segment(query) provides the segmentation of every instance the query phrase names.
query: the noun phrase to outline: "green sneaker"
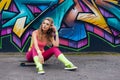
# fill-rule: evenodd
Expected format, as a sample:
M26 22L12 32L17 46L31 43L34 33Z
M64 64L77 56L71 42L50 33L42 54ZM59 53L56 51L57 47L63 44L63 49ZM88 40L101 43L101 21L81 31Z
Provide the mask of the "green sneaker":
M64 69L66 70L73 71L77 69L77 67L73 65L69 64L67 65L66 65Z
M38 74L42 74L41 75L45 74L45 71L41 69L37 68Z
M38 70L38 74L42 74L41 75L45 74L45 71L43 70Z

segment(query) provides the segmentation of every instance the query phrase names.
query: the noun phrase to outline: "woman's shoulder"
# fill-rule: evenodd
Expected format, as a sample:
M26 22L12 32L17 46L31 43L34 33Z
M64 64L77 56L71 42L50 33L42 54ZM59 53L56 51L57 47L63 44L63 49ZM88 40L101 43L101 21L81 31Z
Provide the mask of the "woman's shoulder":
M38 32L38 30L34 30L32 33L32 35L36 35Z
M31 33L38 33L38 30L35 30Z

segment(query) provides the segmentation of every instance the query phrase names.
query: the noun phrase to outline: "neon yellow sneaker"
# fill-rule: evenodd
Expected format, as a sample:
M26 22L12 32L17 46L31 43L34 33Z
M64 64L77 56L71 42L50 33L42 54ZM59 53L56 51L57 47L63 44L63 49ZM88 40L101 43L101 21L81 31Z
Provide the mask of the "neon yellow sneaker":
M45 71L43 70L38 70L38 74L42 74L41 75L45 74Z
M45 71L43 69L37 68L38 74L42 74L41 75L45 74Z
M71 64L67 64L69 65L66 65L64 69L66 70L73 71L77 69L77 67Z

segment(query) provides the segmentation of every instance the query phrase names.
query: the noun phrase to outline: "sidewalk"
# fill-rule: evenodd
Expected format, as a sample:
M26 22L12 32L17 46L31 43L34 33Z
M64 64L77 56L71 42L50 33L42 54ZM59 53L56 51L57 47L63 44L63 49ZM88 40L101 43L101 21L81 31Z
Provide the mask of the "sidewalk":
M37 74L36 70L34 65L32 66L21 67L19 64L20 59L21 60L25 60L24 55L14 55L10 54L12 55L0 55L0 80L120 80L120 54L114 55L99 54L93 55L85 54L87 55L66 55L67 58L75 64L78 68L76 71L68 71L64 70L64 65L57 60L54 56L47 61L45 63L44 68L46 73L43 75L41 75Z

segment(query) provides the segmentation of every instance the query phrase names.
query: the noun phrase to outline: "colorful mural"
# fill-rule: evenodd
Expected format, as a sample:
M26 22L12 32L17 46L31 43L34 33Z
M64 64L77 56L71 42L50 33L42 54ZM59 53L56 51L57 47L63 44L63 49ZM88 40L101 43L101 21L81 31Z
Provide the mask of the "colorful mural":
M85 49L89 47L93 47L95 46L90 46L91 42L90 41L90 35L94 35L95 36L99 39L103 41L115 49L115 48L119 47L120 43L120 4L119 0L0 0L0 51L4 50L3 49L3 46L7 44L4 42L5 38L9 39L9 44L6 45L10 45L11 45L15 47L15 51L19 51L22 52L26 50L24 49L29 47L29 45L28 44L31 38L31 34L33 30L37 29L41 23L42 19L46 17L52 17L54 20L55 25L59 32L60 40L60 47L64 49L75 51L80 51ZM120 50L117 51L120 52ZM7 47L10 48L9 46Z

